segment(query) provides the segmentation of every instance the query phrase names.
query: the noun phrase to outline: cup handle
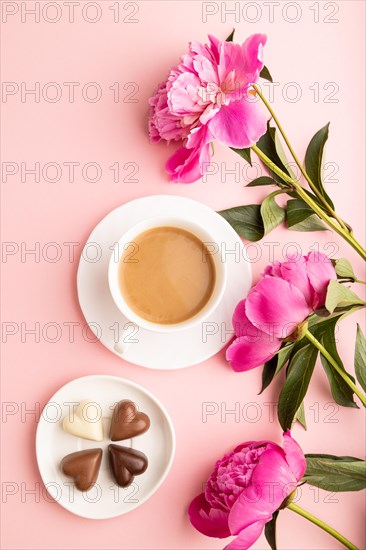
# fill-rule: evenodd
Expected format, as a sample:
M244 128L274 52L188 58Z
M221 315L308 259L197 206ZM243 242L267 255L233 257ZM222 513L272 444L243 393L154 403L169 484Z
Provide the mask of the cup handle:
M124 326L119 337L119 339L114 345L114 349L118 354L123 355L127 350L130 345L134 343L138 343L140 341L136 337L137 331L138 333L139 328L137 324L132 322L127 322Z

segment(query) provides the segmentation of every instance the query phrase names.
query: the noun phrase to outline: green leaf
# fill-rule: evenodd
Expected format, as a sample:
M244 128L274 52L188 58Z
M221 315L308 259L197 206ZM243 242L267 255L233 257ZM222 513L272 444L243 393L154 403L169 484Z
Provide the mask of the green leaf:
M250 241L259 241L264 235L264 226L260 211L260 205L252 204L254 205L246 205L232 208L218 212L233 228L240 236Z
M331 313L338 307L346 307L356 305L365 305L365 302L358 297L354 292L344 285L339 283L335 280L331 280L328 286L325 305L327 310Z
M290 343L281 348L277 354L278 360L275 374L279 374L278 373L287 362L293 350L295 344L294 343Z
M271 520L265 524L265 527L264 531L266 539L271 549L272 550L277 550L276 535L276 523L279 512L278 510L274 512Z
M361 305L357 305L342 309L337 309L332 313L330 315L327 309L323 308L312 314L308 317L309 329L317 338L321 337L327 329L328 327L332 325L334 319L338 321L345 317L354 311L361 309Z
M260 77L271 82L272 84L273 80L272 77L267 67L265 66L264 65L260 73Z
M365 338L359 325L357 323L357 331L355 353L355 371L357 379L363 390L366 392L366 343Z
M275 144L275 146L277 153L283 164L286 168L289 174L294 180L298 179L291 167L285 153L283 149L282 144L278 136L278 132L274 131L272 134ZM275 128L272 129L275 130Z
M306 458L307 466L303 481L325 490L334 492L357 491L366 488L366 462L357 458L351 457L339 457L331 455L306 454Z
M334 319L340 320L344 314L344 311L329 315L329 311L327 317L323 317L313 314L308 317L308 329L319 341L324 333L333 322L333 318ZM295 343L290 355L290 361L299 349L303 348L309 344L307 338L303 338Z
M277 185L277 182L273 179L267 176L262 176L255 179L248 184L247 187L251 187L269 185Z
M341 367L344 368L337 352L334 334L334 330L337 322L351 313L352 309L355 310L360 308L360 306L354 306L350 311L337 311L327 317L322 317L312 313L308 320L308 329L328 350L338 361ZM344 406L357 407L353 401L353 393L343 379L322 357L322 364L329 378L332 393L336 401ZM285 354L282 361L278 359L277 367L275 375L283 365L289 359L288 373L290 376L294 358L297 357L309 347L309 341L305 337L301 340L287 345L278 352ZM301 405L299 404L298 410L300 417L302 413ZM296 418L301 422L306 418ZM304 384L308 384L306 378ZM281 401L279 408L283 406ZM352 375L348 374L353 381ZM295 414L294 419L298 416Z
M287 362L291 354L293 348L295 344L291 343L287 344L278 351L275 356L265 363L262 373L262 387L259 393L260 394L267 388L272 381L275 375L277 375L283 367Z
M318 341L320 341L329 328L333 326L333 324L338 322L356 310L360 309L360 306L354 306L346 310L337 310L331 314L325 310L327 312L327 316L322 316L315 314L311 314L308 318L308 329L314 336ZM289 358L291 360L298 351L303 348L309 343L307 339L303 338L302 340L292 343L292 347Z
M276 129L271 127L268 122L266 133L257 141L257 146L274 164L288 175L290 175L288 170L282 161L276 149L275 137ZM287 183L283 179L273 172L265 165L265 168L273 178L276 181L288 187Z
M265 363L262 373L262 385L261 389L259 393L260 394L269 386L273 379L276 373L277 364L278 360L278 356L276 354L275 356Z
M306 453L305 457L329 460L331 461L348 462L364 462L363 459L358 458L344 455L341 456L324 453Z
M353 398L354 394L352 390L340 375L332 366L324 356L320 353L321 362L328 378L332 394L335 402L342 406L358 408ZM327 323L327 326L319 340L342 369L342 370L346 372L343 364L337 350L335 335L335 329L338 319L334 317L331 322ZM354 381L353 377L348 373L346 374Z
M314 314L309 317L308 322L308 329L320 343L321 342L330 353L338 362L340 366L344 369L341 359L338 354L336 346L335 334L334 333L336 325L342 318L348 315L351 312L342 310L335 312L327 317L322 317ZM344 406L357 407L353 400L353 392L338 373L334 369L321 354L321 361L329 381L332 394L336 402ZM290 362L295 353L304 348L309 343L305 337L302 341L296 342L290 357ZM353 381L355 379L348 373L347 373ZM353 309L359 309L358 305Z
M249 148L245 148L241 149L231 148L232 150L240 156L247 162L252 166L251 155L251 149Z
M296 231L309 232L318 231L322 231L329 230L317 216L316 214L312 214L312 215L302 222L299 223L292 226L290 229Z
M285 220L285 209L281 207L275 202L275 197L284 191L279 191L275 191L268 195L263 201L260 210L261 216L263 221L264 229L264 234L266 235Z
M298 421L304 428L306 431L307 427L305 415L305 412L304 401L303 401L300 406L296 413L293 421L293 425Z
M310 177L310 178L320 193L326 200L333 209L334 207L333 203L325 191L322 180L323 158L324 147L328 138L329 130L329 122L313 136L308 146L305 157L305 165L306 171Z
M309 197L311 198L313 202L314 202L320 207L324 210L324 205L318 197L313 193L307 189L303 187L301 187L302 191ZM289 190L288 195L296 199L300 198L299 197L297 192L295 191L290 191Z
M261 391L258 393L260 394L267 388L272 381L275 375L277 375L288 360L294 346L294 342L289 344L287 344L279 350L275 356L265 363L262 373L262 384Z
M289 229L299 231L314 231L327 230L327 228L310 207L301 199L295 199L293 200L288 200L286 212L287 224Z
M226 39L227 42L232 42L234 37L235 29L233 29L229 36Z
M318 351L310 342L299 349L291 358L289 365L287 378L280 394L278 406L278 415L279 421L283 430L291 429L292 424L296 414L306 394L315 365Z
M353 280L354 282L357 278L356 275L355 275L351 264L347 259L343 258L342 258L335 261L335 270L338 277L339 278L344 279L344 278Z

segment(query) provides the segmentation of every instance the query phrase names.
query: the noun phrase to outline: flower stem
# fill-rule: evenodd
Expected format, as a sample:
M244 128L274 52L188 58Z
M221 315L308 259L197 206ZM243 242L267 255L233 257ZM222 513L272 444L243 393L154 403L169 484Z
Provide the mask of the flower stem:
M366 397L365 397L347 374L325 348L313 335L308 329L305 333L305 337L314 345L327 360L348 385L352 390L358 397L364 406L366 407Z
M337 531L328 525L324 522L294 503L290 503L287 508L307 519L311 522L318 526L331 535L340 542L347 548L351 550L358 550L357 547Z
M295 162L312 190L328 211L337 221L341 227L347 231L349 231L347 226L344 221L340 218L338 216L332 207L328 203L323 195L319 191L312 181L296 154L284 130L272 108L270 104L261 92L260 88L256 85L252 85L270 113L280 132Z
M337 233L345 239L357 252L366 262L366 252L353 236L352 233L345 230L329 216L311 197L301 186L296 180L292 179L289 175L284 172L275 164L255 145L252 145L252 149L262 161L273 172L290 185L292 190L296 191L298 195L321 219Z

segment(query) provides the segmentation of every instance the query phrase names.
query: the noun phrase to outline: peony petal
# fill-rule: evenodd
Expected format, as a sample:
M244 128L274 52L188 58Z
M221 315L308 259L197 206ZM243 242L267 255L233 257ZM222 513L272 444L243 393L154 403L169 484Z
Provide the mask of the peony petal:
M229 362L232 369L237 372L247 371L262 365L274 356L281 346L281 340L274 338L259 330L257 338L243 336L236 339L229 347L226 352L226 358Z
M238 337L228 348L226 354L226 358L229 362L233 370L239 372L246 371L262 365L274 356L281 346L281 341L264 332L251 323L246 314L245 308L246 300L244 299L236 306L232 320L235 333Z
M246 95L242 100L233 102L228 105L223 105L215 116L208 122L208 126L212 134L217 141L234 148L246 148L251 146L256 143L261 136L266 132L268 116L264 110L262 105L249 99Z
M200 79L195 74L188 72L184 72L174 79L171 83L168 93L168 100L167 98L170 113L176 116L182 117L196 113L201 113L205 107L199 104L200 99L198 92L200 85Z
M210 150L209 141L213 138L205 125L193 129L188 137L186 147L182 147L176 151L174 155L170 158L166 164L166 170L172 177L172 182L187 183L191 183L201 178L206 171L210 163Z
M231 509L229 516L229 527L232 534L240 533L244 529L254 523L260 521L266 522L270 520L274 512L279 508L283 501L296 487L296 479L289 466L286 461L286 456L282 448L275 444L271 444L267 450L261 455L260 460L253 472L250 485L245 488Z
M213 58L217 65L219 62L219 50L220 40L215 37L212 35L208 35L209 40L210 44L210 48Z
M259 281L255 287L250 291L246 300L246 313L249 319L254 325L259 327L264 331L278 338L285 338L295 330L296 326L305 320L311 310L307 304L303 294L298 288L284 280L276 277L265 277Z
M312 308L314 301L314 291L312 286L311 286L307 272L306 261L304 257L300 256L286 262L281 263L280 269L282 278L297 287L303 294L305 298L308 305Z
M263 530L265 523L264 521L259 521L252 524L246 528L242 530L236 538L223 549L225 550L246 550L250 548L259 537Z
M310 282L315 292L316 296L315 295L316 300L315 307L320 307L324 306L326 297L327 288L331 279L336 279L336 273L330 259L326 255L319 252L311 252L304 258L306 259L307 271Z
M185 147L181 147L169 158L166 164L166 170L171 176L173 182L191 183L197 180L201 177L200 169L197 155L194 150L188 149Z
M292 438L289 430L284 433L284 441L283 445L286 456L286 460L290 467L298 482L302 478L306 470L306 460L303 452L301 448L296 441Z
M269 275L269 276L282 277L281 272L281 262L275 260L272 264L268 265L265 269L262 276Z
M208 143L201 147L199 151L199 163L200 167L201 175L202 176L206 173L211 160L210 149L210 144Z
M178 71L182 72L186 72L187 71L196 74L193 65L193 57L191 52L187 53L182 56L178 67Z
M246 314L245 308L246 298L238 303L234 311L232 319L233 329L234 327L235 335L238 337L246 335L251 335L255 337L258 336L258 330L251 322L248 318Z
M200 123L205 125L218 113L220 108L219 108L212 103L207 106L205 110L201 115L199 119Z
M171 113L168 107L167 100L167 89L168 81L159 85L155 95L148 100L151 107L149 122L149 133L151 142L157 142L163 139L167 141L176 140L181 140L185 138L189 132L189 128L183 124L179 117L176 116Z
M259 74L263 67L263 49L265 45L267 40L267 36L263 34L255 34L248 37L243 44L242 47L243 56L246 61L245 68L246 73L252 75L252 82L255 82L258 78Z
M218 67L218 72L220 84L227 89L227 84L230 79L231 75L235 72L237 82L243 87L247 88L248 80L246 73L246 65L247 61L243 55L242 46L233 42L222 41L219 46L219 51L220 57Z
M166 170L171 175L171 179L173 182L186 183L192 183L200 179L207 169L210 161L209 148L209 144L208 144L201 148L188 149L184 147L179 148L166 163Z
M230 536L230 531L228 527L228 513L221 510L211 507L205 498L204 493L202 493L193 500L190 505L188 511L189 517L192 524L196 529L207 536L220 538L224 538Z
M206 125L198 126L192 129L187 139L187 143L186 145L188 149L195 148L201 148L214 140L213 136L211 134Z
M198 56L202 56L206 58L212 62L213 64L217 64L215 56L215 51L211 48L212 43L210 40L210 45L203 44L197 41L194 41L190 43L189 55L194 59Z
M217 64L213 62L204 55L197 55L194 57L193 64L194 68L198 75L200 79L204 83L213 83L219 86L219 81L217 71Z
M262 34L253 34L241 46L232 42L222 42L220 46L219 76L221 84L226 82L231 73L235 72L235 81L246 88L249 83L254 83L258 80L260 72L263 67L263 48L266 43L267 39L266 35Z

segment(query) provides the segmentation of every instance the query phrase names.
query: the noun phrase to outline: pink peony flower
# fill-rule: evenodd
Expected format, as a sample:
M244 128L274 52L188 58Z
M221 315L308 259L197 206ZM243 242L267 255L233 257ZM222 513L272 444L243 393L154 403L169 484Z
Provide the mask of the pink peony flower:
M301 449L288 431L284 435L283 448L269 441L243 443L217 462L207 483L205 492L196 497L191 503L188 511L191 523L200 532L211 537L223 538L233 535L238 537L225 547L225 550L246 550L258 539L266 523L271 520L273 513L280 508L284 501L296 488L297 484L306 471L306 460Z
M178 67L171 70L165 83L160 84L156 93L149 101L151 108L149 123L150 142L167 141L185 141L183 145L169 160L166 167L172 181L190 183L200 178L206 172L210 158L210 143L216 140L233 148L246 148L252 146L266 131L267 113L253 95L251 85L257 82L263 66L263 47L266 42L266 35L256 34L251 36L241 45L219 40L209 35L209 44L205 45L198 42L191 43L188 53L182 57Z
M282 341L293 333L299 324L303 322L314 309L322 307L325 302L327 288L330 280L336 278L335 270L329 258L322 253L310 252L306 257L288 257L286 263L275 262L271 265L267 266L261 279L250 291L247 298L238 303L233 315L233 322L236 338L227 350L226 357L234 371L246 371L262 365L276 354L282 345Z

